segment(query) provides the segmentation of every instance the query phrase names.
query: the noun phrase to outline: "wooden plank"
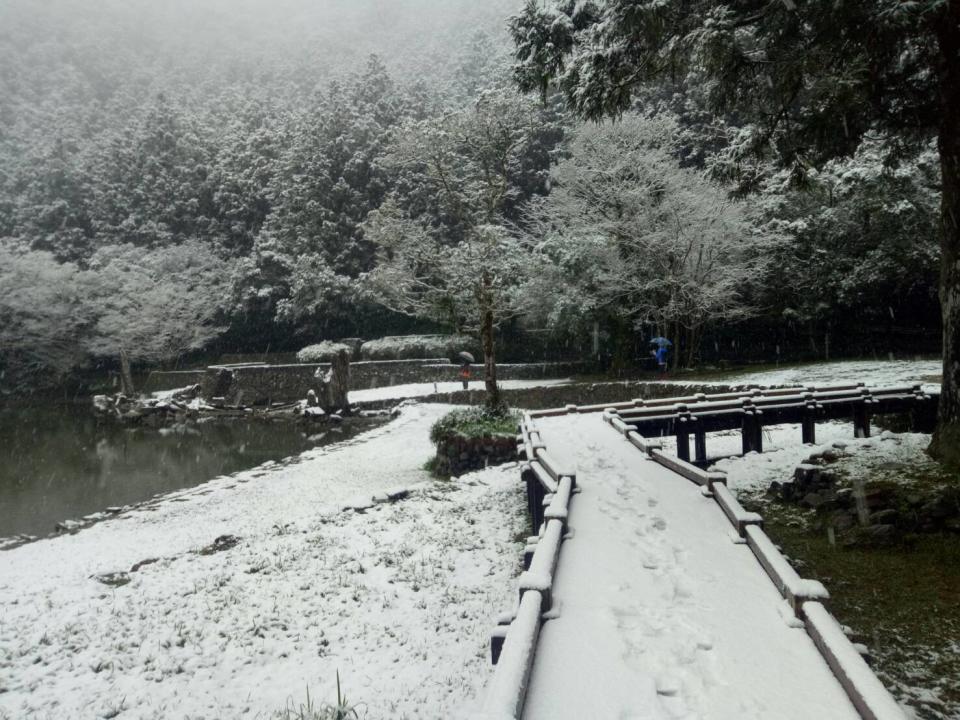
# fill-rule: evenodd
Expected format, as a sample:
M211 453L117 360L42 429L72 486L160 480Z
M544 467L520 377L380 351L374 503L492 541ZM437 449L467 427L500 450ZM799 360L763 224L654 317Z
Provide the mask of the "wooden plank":
M628 425L621 419L618 417L614 416L610 418L609 423L612 427L625 436L627 432L633 429Z
M801 579L797 573L770 540L762 528L757 525L746 525L744 532L748 545L783 597L788 600L795 613L800 614L802 603L808 600L826 600L829 596L823 585L817 581Z
M536 448L535 453L537 458L550 475L555 481L559 481L560 477L564 476L568 476L575 479L576 473L562 468L552 455L549 454L545 448Z
M559 519L545 520L545 529L542 537L537 544L529 569L520 574L518 586L521 599L527 593L533 591L538 593L542 601L542 612L549 610L552 603L552 585L564 530L563 522Z
M565 530L567 522L569 503L572 487L572 478L568 476L562 476L558 484L558 487L551 502L544 514L544 519L549 522L551 520L561 520Z
M650 451L650 455L654 460L687 479L692 481L699 485L706 485L708 482L708 472L697 467L679 458L667 454L658 449L654 449Z
M755 512L749 512L744 509L725 484L711 482L711 489L718 504L737 531L739 537L744 537L747 525L757 525L763 527L763 518Z
M659 439L648 439L631 429L626 435L627 439L636 447L645 453L649 453L654 449L659 450L663 447Z
M802 612L807 631L860 715L865 720L906 720L906 715L889 692L879 680L843 632L841 627L820 602L808 601L803 603Z
M482 709L482 717L499 720L521 718L528 688L541 625L541 610L542 600L538 592L532 591L522 596L515 620L511 624L503 645L496 668L487 689Z
M541 463L537 461L529 462L529 466L544 490L545 492L556 493L558 485L557 482L551 474L545 469Z

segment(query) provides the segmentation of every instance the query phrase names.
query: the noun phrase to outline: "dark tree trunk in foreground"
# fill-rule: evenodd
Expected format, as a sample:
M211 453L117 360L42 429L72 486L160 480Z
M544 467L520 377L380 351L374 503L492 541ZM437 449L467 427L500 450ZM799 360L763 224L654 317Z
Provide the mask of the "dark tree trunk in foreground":
M941 217L942 222L940 296L943 324L943 372L938 423L930 449L932 455L947 464L960 467L960 266L960 143L960 0L951 0L937 28L940 54L939 80L941 111L938 145L942 176L942 194Z
M938 140L943 187L940 211L942 227L940 271L940 307L943 314L943 383L940 389L940 416L930 449L932 455L948 465L960 466L960 266L960 143L960 0L952 0L947 6L937 26L937 38L940 48L940 134Z
M486 406L490 411L498 412L503 409L497 379L495 355L494 320L491 292L491 281L488 275L484 273L480 294L481 300L480 304L481 320L480 334L484 359L484 378L486 393Z

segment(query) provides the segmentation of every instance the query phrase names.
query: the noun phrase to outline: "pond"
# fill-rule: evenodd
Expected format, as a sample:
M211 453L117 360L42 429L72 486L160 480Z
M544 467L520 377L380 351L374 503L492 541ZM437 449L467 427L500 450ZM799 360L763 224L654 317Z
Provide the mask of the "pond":
M349 419L338 425L309 426L290 420L221 420L182 427L157 429L124 427L99 421L91 412L89 399L72 402L59 401L31 406L0 408L0 539L21 534L44 536L53 532L57 523L117 506L133 504L164 493L199 484L213 478L295 455L309 448L340 441L370 428L377 420Z

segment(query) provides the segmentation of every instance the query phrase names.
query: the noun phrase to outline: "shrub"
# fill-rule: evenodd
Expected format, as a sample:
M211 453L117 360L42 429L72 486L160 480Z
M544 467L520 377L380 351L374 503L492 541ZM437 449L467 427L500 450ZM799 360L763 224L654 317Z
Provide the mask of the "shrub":
M408 336L390 336L366 342L361 346L361 357L368 360L389 360L439 358L454 358L458 352L466 350L476 352L477 343L472 337L460 335L410 335Z
M328 362L332 361L333 357L341 351L345 351L352 356L353 350L350 346L343 343L328 341L322 341L322 342L310 345L300 350L297 354L297 361L303 363L313 363Z
M472 407L452 411L435 422L431 429L431 441L435 444L454 434L469 438L489 436L512 436L516 434L519 421L519 413L515 411L509 411L502 413L491 413L486 408Z

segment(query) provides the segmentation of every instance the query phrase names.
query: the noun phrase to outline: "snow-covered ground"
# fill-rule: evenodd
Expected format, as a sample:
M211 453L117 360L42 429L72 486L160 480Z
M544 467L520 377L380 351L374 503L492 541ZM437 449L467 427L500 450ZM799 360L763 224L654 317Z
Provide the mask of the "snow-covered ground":
M435 394L456 392L463 390L462 382L415 383L360 390L350 390L348 399L353 402L424 397ZM498 385L503 389L518 389L553 386L570 383L571 379L545 379L513 380L501 380ZM484 382L475 380L468 383L468 390L484 390Z
M856 464L863 463L887 462L892 463L913 462L930 443L930 435L918 433L890 433L872 427L872 438L853 438L852 423L836 421L817 425L817 443L804 445L800 442L801 430L799 425L772 426L764 429L764 452L737 457L727 457L717 461L711 468L726 471L728 478L728 486L735 490L749 492L763 490L773 481L782 481L793 476L795 468L809 457L830 448L846 456L843 465L853 471ZM708 434L708 457L741 451L740 432ZM664 448L674 453L675 440L664 437Z
M738 429L707 434L707 458L718 458L711 468L728 472L728 485L731 489L750 492L765 489L772 481L781 481L792 476L795 468L810 456L828 448L837 449L836 445L842 447L841 452L851 456L847 462L855 462L857 458L868 458L880 452L892 463L916 459L918 450L930 444L930 435L917 433L890 433L873 426L871 430L872 438L854 438L852 422L840 420L818 423L816 427L816 444L801 443L801 425L787 424L764 427L764 452L738 456L742 451L741 433ZM674 436L664 436L661 440L665 452L676 455L676 441Z
M471 474L449 484L430 480L421 467L432 453L428 427L448 406L407 407L398 420L349 441L308 452L293 461L254 469L186 490L76 534L40 541L0 555L0 719L17 720L56 718L267 718L289 703L333 700L337 671L346 694L366 718L446 718L477 693L487 676L490 621L512 600L511 578L518 571L519 547L513 539L523 528L523 501L514 465ZM397 486L414 488L408 499L371 505L370 498ZM225 534L239 538L237 545L209 554L197 552ZM113 573L128 584L109 586L96 578ZM342 509L350 505L371 506L362 511Z
M566 466L576 465L581 492L571 499L570 525L574 535L563 544L554 589L560 616L545 623L537 653L524 718L610 718L746 720L858 719L858 714L805 631L799 627L747 545L733 543L733 530L714 501L703 496L698 487L648 459L594 413L535 420L545 445Z
M931 389L936 389L940 385L930 382L929 378L940 375L943 363L939 360L897 360L891 361L871 360L867 361L841 361L785 366L779 369L737 373L726 376L719 380L703 381L676 379L671 382L725 385L793 386L842 384L852 382L865 382L868 386L883 387L921 383Z

